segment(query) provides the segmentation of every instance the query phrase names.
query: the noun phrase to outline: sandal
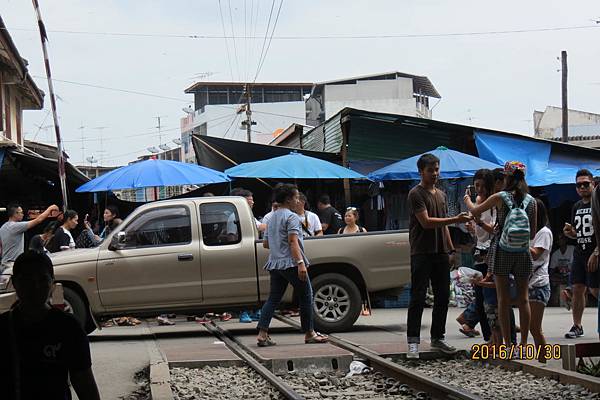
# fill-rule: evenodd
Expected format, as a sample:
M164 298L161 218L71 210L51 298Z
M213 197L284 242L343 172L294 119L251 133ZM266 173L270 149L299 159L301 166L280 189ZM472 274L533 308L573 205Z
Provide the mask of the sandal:
M327 343L329 338L325 335L324 335L317 332L311 338L307 339L305 339L305 344L316 344Z
M257 346L260 347L264 347L275 346L276 344L277 343L273 341L270 336L266 336L268 337L265 339L257 339Z
M459 330L459 332L470 338L474 338L476 335L474 331L475 330L467 330L461 327Z

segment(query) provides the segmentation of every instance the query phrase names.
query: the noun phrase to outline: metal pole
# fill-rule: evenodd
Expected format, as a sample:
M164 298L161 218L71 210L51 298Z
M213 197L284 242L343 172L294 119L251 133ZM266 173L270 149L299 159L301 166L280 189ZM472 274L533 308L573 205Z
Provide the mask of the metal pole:
M246 120L247 142L251 143L252 139L251 138L252 118L251 105L251 91L250 84L246 84Z
M68 210L68 195L66 183L66 179L65 164L63 146L61 138L58 117L56 109L56 103L52 80L48 54L46 45L47 37L46 30L41 15L37 0L32 0L37 17L40 36L44 58L45 68L47 78L52 111L55 131L57 146L57 154L58 170L61 189L63 202L63 210Z
M562 76L562 142L568 142L568 103L567 80L568 75L567 58L567 51L561 51L561 60L562 68L561 66Z

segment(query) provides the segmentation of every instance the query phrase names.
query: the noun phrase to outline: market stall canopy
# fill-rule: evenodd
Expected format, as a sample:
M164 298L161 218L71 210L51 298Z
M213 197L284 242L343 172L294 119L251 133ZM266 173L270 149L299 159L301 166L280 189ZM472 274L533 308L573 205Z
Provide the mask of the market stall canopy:
M180 162L167 160L159 160L151 159L119 168L92 180L78 188L76 192L98 192L114 190L139 188L199 184L208 184L228 182L231 181L224 173L194 164Z
M285 179L367 179L365 176L345 167L326 161L316 158L306 156L296 152L292 152L289 154L260 161L244 163L226 170L225 173L232 178L262 178Z
M573 148L560 152L552 149L551 142L527 138L507 137L481 131L475 131L475 141L480 157L494 163L503 164L507 161L519 161L525 164L527 168L526 181L531 186L545 186L555 184L574 184L577 171L582 168L586 168L593 172L600 167L600 160L588 156L590 149L581 148L576 146L569 146Z
M293 151L312 157L340 164L341 160L340 154L336 153L317 151L311 151L302 149L245 142L217 137L213 137L194 134L192 137L192 143L198 164L207 167L222 171L242 163L263 160L288 154ZM189 144L184 141L184 152Z
M477 157L440 146L434 150L426 153L432 154L440 159L440 175L442 179L446 179L472 177L478 169L494 169L501 166ZM417 163L418 160L424 153L397 162L373 172L369 174L369 178L375 181L396 180L415 180L420 179Z

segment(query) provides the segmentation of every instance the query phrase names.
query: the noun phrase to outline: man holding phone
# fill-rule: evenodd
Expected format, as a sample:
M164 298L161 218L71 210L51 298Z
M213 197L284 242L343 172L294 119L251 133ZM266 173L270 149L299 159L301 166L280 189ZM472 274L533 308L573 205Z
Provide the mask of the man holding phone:
M588 169L580 169L576 175L576 191L582 199L573 205L571 223L565 223L563 233L568 237L577 241L577 245L574 252L572 265L569 279L572 286L572 305L573 327L565 334L565 338L576 338L585 336L581 322L586 300L586 291L587 287L594 296L598 297L599 278L598 267L598 253L594 231L591 202L594 185L593 175Z

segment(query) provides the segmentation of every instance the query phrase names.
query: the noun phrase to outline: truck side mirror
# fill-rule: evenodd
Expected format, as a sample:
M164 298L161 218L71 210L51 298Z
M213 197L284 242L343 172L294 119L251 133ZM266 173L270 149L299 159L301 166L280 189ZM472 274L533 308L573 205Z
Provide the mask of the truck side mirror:
M108 249L112 251L119 250L124 248L126 244L126 233L122 231L120 232L119 232L111 238L111 241L109 246Z

